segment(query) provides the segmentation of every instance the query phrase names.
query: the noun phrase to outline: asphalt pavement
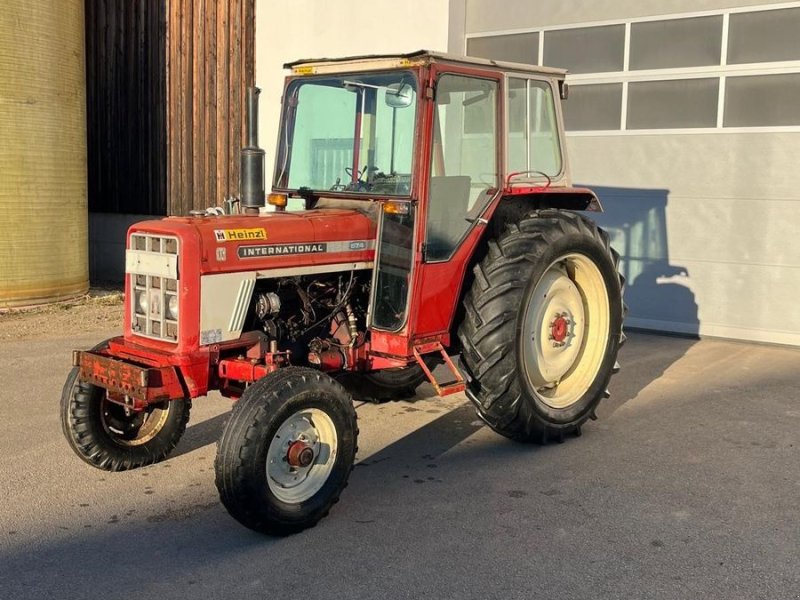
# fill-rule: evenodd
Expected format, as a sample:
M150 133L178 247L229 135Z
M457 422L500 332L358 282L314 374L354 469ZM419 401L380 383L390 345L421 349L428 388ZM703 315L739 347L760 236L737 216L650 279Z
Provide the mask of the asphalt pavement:
M515 444L483 427L462 394L438 399L425 384L413 401L358 405L361 432L358 464L338 505L315 528L288 538L269 538L249 531L232 520L218 501L213 472L214 447L230 407L218 394L195 402L188 431L171 458L160 464L126 473L106 473L89 467L72 454L59 429L58 403L72 348L89 347L103 336L0 343L4 373L0 394L0 599L92 599L328 598L391 599L675 598L766 599L800 598L800 349L632 334L619 359L624 369L612 380L611 395L579 437L543 447Z

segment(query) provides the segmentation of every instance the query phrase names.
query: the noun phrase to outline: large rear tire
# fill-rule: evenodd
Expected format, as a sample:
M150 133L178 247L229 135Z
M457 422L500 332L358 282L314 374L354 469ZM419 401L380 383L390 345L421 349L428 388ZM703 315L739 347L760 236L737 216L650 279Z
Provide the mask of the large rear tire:
M618 256L609 244L607 234L588 219L577 213L548 209L533 212L516 224L511 224L499 239L490 241L488 255L474 268L475 280L465 299L465 317L459 329L459 337L463 345L462 364L468 377L467 395L476 405L479 414L496 432L516 440L544 443L550 440L561 440L569 433L579 435L581 426L594 412L598 403L605 395L623 337L621 331L624 307L621 295L621 279L617 272Z
M220 439L215 463L217 488L222 502L230 514L243 525L258 532L276 535L288 535L313 526L327 514L346 486L355 459L358 431L352 399L343 387L326 374L304 367L286 367L252 384L237 403Z
M126 413L124 407L108 400L104 389L81 380L76 366L69 374L63 388L60 406L62 430L71 448L83 460L96 468L108 471L122 471L149 465L164 460L176 446L183 434L189 419L191 400L176 400L152 406L138 413ZM103 343L94 349L103 348Z

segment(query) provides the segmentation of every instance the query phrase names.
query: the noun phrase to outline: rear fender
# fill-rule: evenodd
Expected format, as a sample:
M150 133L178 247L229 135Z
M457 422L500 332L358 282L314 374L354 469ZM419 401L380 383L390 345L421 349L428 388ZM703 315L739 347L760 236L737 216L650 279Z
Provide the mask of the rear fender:
M532 209L545 208L554 208L578 211L603 212L602 206L596 194L590 188L568 187L563 188L553 187L533 187L529 188L508 188L500 202L501 206L505 202L521 201L527 203Z
M450 332L451 348L459 344L457 330L463 316L463 302L465 296L471 288L474 277L473 269L486 256L489 239L498 239L509 224L518 222L533 210L548 208L577 211L603 212L602 206L597 196L591 189L570 187L566 188L538 187L522 188L516 187L503 190L503 194L485 211L484 218L489 222L482 236L474 251L466 270L459 301L456 306L456 314Z
M522 219L532 210L551 208L576 211L603 212L602 206L596 194L588 188L514 188L505 190L503 195L488 212L489 227L481 243L485 243L488 238L498 238L503 232L509 223L515 223ZM483 257L479 252L475 252L479 259Z

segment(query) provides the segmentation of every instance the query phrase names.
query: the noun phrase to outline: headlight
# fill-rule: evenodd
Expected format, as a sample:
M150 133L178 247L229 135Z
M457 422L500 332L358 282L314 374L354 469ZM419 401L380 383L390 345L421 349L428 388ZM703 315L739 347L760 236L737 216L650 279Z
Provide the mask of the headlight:
M136 292L135 296L136 302L136 312L139 314L147 315L151 317L159 317L161 313L160 291L156 289L149 291L149 294L145 291Z
M135 293L135 299L137 310L140 314L146 315L148 311L148 300L147 295L145 291Z
M177 320L179 307L178 300L177 296L168 296L166 315L169 318L173 320Z

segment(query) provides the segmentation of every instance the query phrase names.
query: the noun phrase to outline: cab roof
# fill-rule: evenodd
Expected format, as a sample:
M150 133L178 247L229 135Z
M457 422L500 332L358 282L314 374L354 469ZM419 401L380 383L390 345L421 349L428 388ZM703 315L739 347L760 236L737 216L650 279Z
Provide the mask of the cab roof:
M434 63L447 63L480 67L488 67L505 71L509 71L533 73L563 79L566 75L566 70L527 64L456 55L426 50L421 50L406 54L382 54L353 56L337 58L303 59L284 64L284 68L292 70L294 75L305 75L351 71L366 71L428 65Z

